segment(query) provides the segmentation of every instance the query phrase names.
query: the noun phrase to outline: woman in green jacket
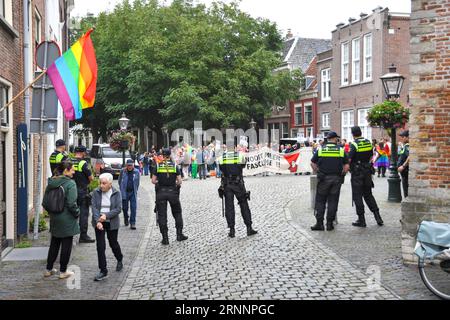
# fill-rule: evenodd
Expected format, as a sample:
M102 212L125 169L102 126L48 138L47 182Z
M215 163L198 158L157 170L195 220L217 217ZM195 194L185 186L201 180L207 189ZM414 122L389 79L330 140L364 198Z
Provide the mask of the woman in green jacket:
M47 261L47 269L43 276L46 277L56 274L57 270L52 268L56 260L61 246L60 265L60 272L59 279L65 279L75 274L71 271L67 271L67 266L69 262L72 248L73 236L80 233L78 221L79 211L77 204L77 189L75 181L72 178L75 172L71 162L66 161L58 164L53 177L48 179L48 183L46 192L52 189L63 187L65 195L64 211L60 213L49 213L50 217L50 225L51 241ZM44 196L43 207L49 207L45 204L46 199Z

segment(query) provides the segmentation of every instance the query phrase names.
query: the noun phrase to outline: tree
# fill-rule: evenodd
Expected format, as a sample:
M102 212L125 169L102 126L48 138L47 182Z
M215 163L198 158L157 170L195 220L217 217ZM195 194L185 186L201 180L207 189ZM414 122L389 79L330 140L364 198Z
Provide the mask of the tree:
M301 72L273 72L281 63L280 55L282 40L275 24L265 19L255 19L239 10L237 3L225 4L216 2L209 8L189 0L174 0L170 6L160 5L157 0L146 1L137 0L132 3L124 1L111 13L101 13L95 22L96 29L92 36L96 50L99 70L96 106L91 110L85 110L81 122L102 135L117 125L116 120L123 111L130 118L132 126L142 128L147 126L159 132L164 123L171 129L183 127L188 129L192 128L195 120L202 120L205 127L221 128L231 125L246 128L252 118L261 122L270 112L272 106L297 97L303 78Z

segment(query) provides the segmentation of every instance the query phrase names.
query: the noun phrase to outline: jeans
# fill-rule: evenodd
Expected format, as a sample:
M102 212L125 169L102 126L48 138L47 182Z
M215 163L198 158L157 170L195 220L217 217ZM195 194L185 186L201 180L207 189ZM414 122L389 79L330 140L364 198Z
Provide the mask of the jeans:
M52 236L50 246L48 253L47 262L47 270L52 270L54 263L57 259L60 247L61 247L60 264L60 272L65 273L67 270L67 266L69 262L72 249L73 236L64 238L57 238Z
M206 164L198 164L198 168L199 178L202 179L206 179L207 173L206 168Z
M125 222L129 220L130 224L134 225L136 222L136 211L137 207L136 198L134 194L134 192L128 192L123 200L122 206L124 215ZM128 212L128 207L129 209L128 203L130 203L131 214L129 217Z
M106 233L108 240L110 246L117 261L122 261L123 257L120 246L118 242L118 230L110 230L110 222L103 222L103 230L95 229L96 241L97 250L98 258L98 264L101 272L107 274L108 272L107 268L106 253L105 255L106 248L105 233Z
M149 166L148 164L144 164L143 167L144 171L144 175L147 176L149 175Z

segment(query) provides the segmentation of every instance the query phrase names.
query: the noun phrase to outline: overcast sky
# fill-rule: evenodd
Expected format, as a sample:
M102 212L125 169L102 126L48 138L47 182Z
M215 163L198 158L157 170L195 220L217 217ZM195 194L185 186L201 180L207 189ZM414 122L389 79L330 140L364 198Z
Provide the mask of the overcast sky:
M308 38L331 38L331 32L339 22L347 23L349 17L359 18L359 14L362 12L370 14L376 6L389 7L391 12L396 12L409 13L411 10L411 0L315 0L311 1L291 0L242 0L240 8L254 17L263 17L277 23L279 29L284 35L289 27L295 35ZM102 11L112 10L116 4L122 2L122 0L75 0L75 8L72 13L73 16L80 15L82 16L89 12L96 14ZM209 5L214 0L196 0L196 2L203 3ZM232 0L222 0L227 3ZM165 2L170 4L169 0Z

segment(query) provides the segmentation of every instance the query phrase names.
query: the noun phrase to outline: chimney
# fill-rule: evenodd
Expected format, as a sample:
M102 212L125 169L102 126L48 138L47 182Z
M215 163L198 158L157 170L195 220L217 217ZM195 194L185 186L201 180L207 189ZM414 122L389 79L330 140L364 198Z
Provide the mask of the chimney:
M288 29L287 32L286 36L286 40L288 40L294 37L294 36L291 29Z
M337 30L338 29L341 29L345 24L341 22L340 23L336 25Z
M348 19L348 21L350 25L354 22L356 21L356 19L351 17Z
M360 13L360 18L363 19L369 15L365 13Z

